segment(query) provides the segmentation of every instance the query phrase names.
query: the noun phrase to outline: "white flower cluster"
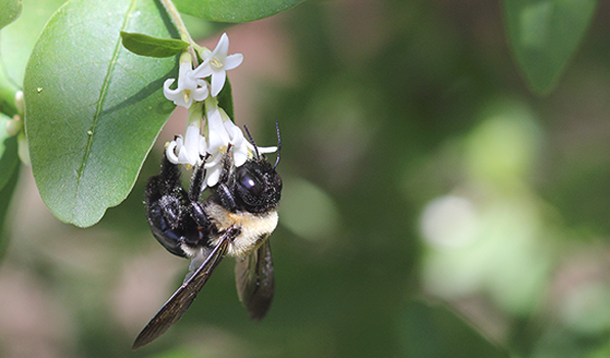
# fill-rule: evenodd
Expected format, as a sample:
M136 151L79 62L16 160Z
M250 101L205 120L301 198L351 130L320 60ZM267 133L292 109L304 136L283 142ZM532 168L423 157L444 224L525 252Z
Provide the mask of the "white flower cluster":
M183 164L193 166L203 164L206 169L206 176L203 184L210 187L217 184L222 170L222 158L228 149L233 156L234 165L238 167L244 164L254 153L254 147L245 139L241 129L234 124L224 110L218 107L216 97L221 91L226 81L226 71L233 69L240 65L243 60L243 54L227 55L229 43L228 36L223 34L214 51L204 50L202 56L204 60L197 68L193 69L190 61L185 61L180 64L177 88L173 90L169 88L176 80L172 78L164 82L164 96L178 105L188 108L195 120L190 119L184 137L179 135L175 140L170 142L166 149L166 154L169 161L174 164ZM207 120L203 136L200 131L200 126L202 115L197 116L198 111L191 107L195 102L199 107L204 100ZM278 147L257 147L260 153L271 153L276 151ZM211 86L205 79L211 75Z

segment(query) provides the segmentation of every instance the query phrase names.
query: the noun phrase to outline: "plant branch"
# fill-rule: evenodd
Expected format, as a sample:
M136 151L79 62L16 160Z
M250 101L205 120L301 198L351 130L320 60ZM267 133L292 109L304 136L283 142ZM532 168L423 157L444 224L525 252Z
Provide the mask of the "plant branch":
M163 5L170 16L174 22L180 34L182 40L190 44L188 50L191 55L194 67L198 67L198 60L195 52L193 46L196 44L190 35L178 11L175 6L171 0L160 0Z

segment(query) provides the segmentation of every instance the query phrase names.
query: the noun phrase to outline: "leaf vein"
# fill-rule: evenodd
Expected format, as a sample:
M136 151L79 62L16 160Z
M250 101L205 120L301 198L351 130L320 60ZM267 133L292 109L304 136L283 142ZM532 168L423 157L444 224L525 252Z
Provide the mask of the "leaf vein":
M97 107L93 118L93 122L90 130L94 135L89 136L83 157L82 163L77 172L77 182L75 196L77 198L76 202L80 201L80 196L82 185L82 177L86 167L86 165L91 153L91 148L96 131L95 130L102 112L103 105L110 82L110 77L112 76L113 70L116 65L121 50L121 40L120 36L117 36L117 40L109 65L108 70L101 89ZM130 16L136 6L137 0L132 0L128 10L125 14L123 23L121 26L121 31L126 29ZM73 219L75 215L73 212Z

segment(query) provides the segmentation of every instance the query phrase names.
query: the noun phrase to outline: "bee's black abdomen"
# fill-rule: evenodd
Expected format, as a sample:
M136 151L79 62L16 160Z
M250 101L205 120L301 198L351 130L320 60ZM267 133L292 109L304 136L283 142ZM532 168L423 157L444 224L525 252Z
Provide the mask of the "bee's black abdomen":
M179 168L171 163L164 156L161 168L161 173L150 178L147 184L145 192L145 201L148 221L155 238L171 253L182 257L186 256L181 247L182 239L182 230L180 230L180 218L184 215L183 213L186 203L186 193L181 185Z

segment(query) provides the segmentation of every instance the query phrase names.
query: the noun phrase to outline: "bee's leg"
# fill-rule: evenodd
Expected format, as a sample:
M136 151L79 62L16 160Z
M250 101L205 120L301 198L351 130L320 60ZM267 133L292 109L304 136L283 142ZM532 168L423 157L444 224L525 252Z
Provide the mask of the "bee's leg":
M205 185L204 181L206 174L205 163L210 154L207 153L201 164L196 166L193 171L189 192L190 207L191 211L191 216L200 228L208 228L210 224L209 220L203 209L203 205L200 201L202 192Z
M232 212L235 212L236 208L236 204L235 199L229 188L226 183L219 183L216 192L221 202L222 206Z
M230 150L232 145L230 144L229 144L226 152L223 157L222 162L223 169L219 179L220 184L224 183L228 183L230 175L233 169L233 158L232 154Z
M203 208L202 204L199 202L191 202L191 217L193 218L196 223L198 227L206 229L210 226L210 221L204 211Z
M233 160L231 150L231 145L230 143L224 156L222 161L223 169L218 182L217 187L214 191L214 193L218 198L222 206L230 211L234 212L236 209L236 205L234 197L229 188L229 178L231 173L233 169Z
M201 164L196 166L193 170L191 181L189 189L189 200L192 202L197 202L200 200L203 189L205 184L204 180L206 175L206 170L204 165L206 161L210 154L208 152L203 160Z

